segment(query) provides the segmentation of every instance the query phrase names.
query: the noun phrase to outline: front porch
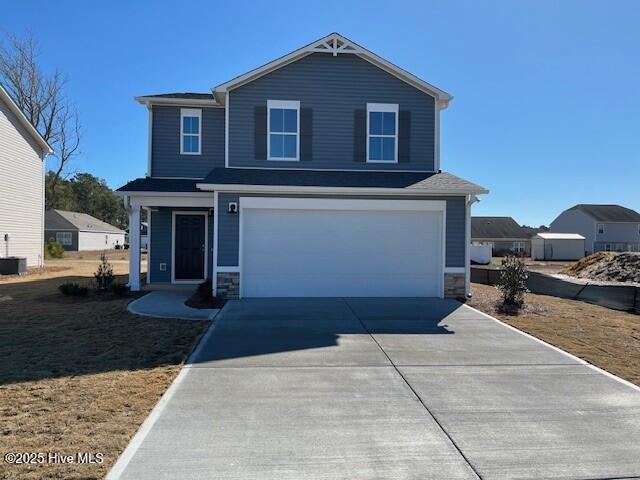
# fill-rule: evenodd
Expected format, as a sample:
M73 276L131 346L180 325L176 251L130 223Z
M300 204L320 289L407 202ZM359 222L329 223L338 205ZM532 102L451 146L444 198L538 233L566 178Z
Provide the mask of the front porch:
M181 192L168 195L150 194L141 193L133 195L126 195L124 199L129 215L130 226L139 225L142 209L147 212L148 232L147 265L146 281L143 288L140 281L141 261L140 244L140 228L130 228L129 286L133 291L154 290L193 291L196 285L212 277L213 268L214 222L214 194L206 192Z

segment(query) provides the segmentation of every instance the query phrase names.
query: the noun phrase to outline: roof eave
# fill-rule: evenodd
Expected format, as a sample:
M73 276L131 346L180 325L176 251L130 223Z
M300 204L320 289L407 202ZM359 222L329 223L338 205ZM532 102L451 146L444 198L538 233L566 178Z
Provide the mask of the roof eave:
M19 122L22 124L32 137L41 147L43 152L43 157L51 154L54 152L52 148L28 119L24 113L14 101L1 84L0 86L0 99L3 99L10 109L16 116Z
M276 193L294 193L337 194L392 195L439 195L454 196L487 194L489 191L480 187L478 188L460 189L436 189L408 187L404 188L368 187L336 187L314 186L282 185L258 185L236 184L224 184L206 183L197 183L196 187L204 191L233 192Z
M223 107L224 105L220 104L214 97L210 100L200 99L192 99L170 98L160 97L138 96L133 99L143 105L150 106L155 105L178 106L194 106Z

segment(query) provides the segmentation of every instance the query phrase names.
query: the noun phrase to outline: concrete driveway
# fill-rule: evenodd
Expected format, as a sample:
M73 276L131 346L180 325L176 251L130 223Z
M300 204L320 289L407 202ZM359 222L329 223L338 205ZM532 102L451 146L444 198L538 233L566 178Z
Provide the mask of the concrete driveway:
M640 390L602 373L580 361L454 301L419 299L255 299L229 302L217 317L212 331L133 440L112 471L111 478L142 479L475 479L561 478L584 479L640 478Z

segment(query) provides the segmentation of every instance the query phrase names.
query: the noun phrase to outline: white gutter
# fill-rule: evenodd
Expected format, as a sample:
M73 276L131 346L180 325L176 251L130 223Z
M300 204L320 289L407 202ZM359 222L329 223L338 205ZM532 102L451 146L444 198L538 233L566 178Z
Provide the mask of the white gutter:
M237 184L217 184L197 183L196 187L204 191L230 192L237 193L280 193L303 194L322 194L326 195L337 194L404 195L404 196L427 195L458 196L463 195L483 194L490 193L485 189L476 190L462 189L437 189L415 188L391 188L369 187L332 187L310 186L253 185Z

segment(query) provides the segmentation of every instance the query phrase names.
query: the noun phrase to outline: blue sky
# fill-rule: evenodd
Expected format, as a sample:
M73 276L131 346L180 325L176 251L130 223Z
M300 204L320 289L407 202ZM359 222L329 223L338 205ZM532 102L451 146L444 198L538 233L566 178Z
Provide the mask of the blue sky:
M81 1L41 2L23 0L3 9L0 28L16 34L30 28L40 41L44 66L60 68L69 75L69 94L78 105L84 128L83 153L73 167L103 177L114 188L146 172L147 110L133 101L135 95L180 91L207 92L209 88L336 30L456 97L442 115L442 168L481 184L492 190L474 210L473 215L510 215L523 224L548 224L560 211L577 203L619 203L640 211L640 3L632 1L469 1L257 2Z

